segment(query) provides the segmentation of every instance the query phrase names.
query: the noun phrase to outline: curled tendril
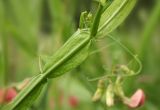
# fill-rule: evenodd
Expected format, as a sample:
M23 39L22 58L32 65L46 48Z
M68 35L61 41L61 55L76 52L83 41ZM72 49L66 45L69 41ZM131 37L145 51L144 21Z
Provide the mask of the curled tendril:
M138 70L133 74L131 75L125 75L127 76L131 76L136 75L140 73L142 69L142 64L140 60L137 55L133 55L135 54L131 51L123 44L119 41L115 39L112 35L108 35L108 37L115 41L117 43L127 52L133 57L139 66Z
M141 72L142 68L142 64L137 55L133 55L135 54L131 51L123 44L119 41L115 39L112 35L106 35L103 37L107 37L106 36L113 40L114 41L119 45L128 53L133 57L139 66L138 70L135 72L132 73L134 74L126 74L120 76L124 77L127 77L137 75ZM101 79L105 79L111 77L117 77L117 75L115 74L108 74L110 75L106 75L94 78L90 79L91 78L87 78L88 81L95 81Z

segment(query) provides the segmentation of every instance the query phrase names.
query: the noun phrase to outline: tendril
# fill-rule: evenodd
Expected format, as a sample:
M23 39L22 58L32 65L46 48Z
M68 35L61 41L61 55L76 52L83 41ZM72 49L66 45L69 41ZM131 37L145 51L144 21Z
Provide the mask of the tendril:
M111 43L101 48L91 52L89 55L89 56L100 52L101 51L109 47L114 45L116 43L112 42L114 43Z
M112 35L106 35L113 40L118 44L127 52L133 57L139 66L138 70L135 72L133 73L135 74L130 75L126 75L129 76L136 75L140 73L142 69L142 64L137 55L133 55L135 54L131 51L123 44L119 41L115 39Z
M136 72L133 72L133 74L129 74L121 75L123 77L127 77L135 75L137 75L141 72L142 68L142 64L137 55L133 55L135 54L130 50L123 44L119 41L115 39L112 35L105 35L103 38L107 36L108 37L114 41L119 45L121 46L119 47L121 47L134 58L137 63L139 67ZM91 78L87 78L88 81L95 81L101 79L105 79L111 77L117 77L117 74L109 74L111 75L106 75L94 78L90 79Z

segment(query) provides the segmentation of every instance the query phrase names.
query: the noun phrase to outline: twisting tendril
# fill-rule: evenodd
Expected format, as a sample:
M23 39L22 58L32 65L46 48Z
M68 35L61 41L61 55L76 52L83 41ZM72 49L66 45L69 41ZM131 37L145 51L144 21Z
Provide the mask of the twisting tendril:
M106 35L102 38L106 37L106 36L114 41L119 45L121 46L119 47L121 47L134 58L137 63L139 67L137 71L135 72L132 73L134 74L125 74L121 76L126 77L127 77L135 75L137 75L141 72L142 68L142 64L137 55L136 55L126 47L126 46L116 39L111 35ZM106 75L94 78L90 79L91 78L87 78L88 81L95 81L101 79L105 79L111 77L117 77L117 75L115 74L108 74L110 75Z

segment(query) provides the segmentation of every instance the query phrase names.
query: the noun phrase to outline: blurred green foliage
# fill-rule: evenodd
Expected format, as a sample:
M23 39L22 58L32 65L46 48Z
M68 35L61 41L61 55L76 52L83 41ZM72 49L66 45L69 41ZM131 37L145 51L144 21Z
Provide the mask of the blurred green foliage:
M28 77L32 76L39 71L38 66L38 56L43 55L49 55L55 52L68 38L78 26L80 12L87 10L94 13L96 8L96 3L90 0L0 0L0 87L5 87L11 85L15 82L18 82ZM55 110L101 110L105 109L114 110L127 110L128 108L122 104L120 102L112 108L107 108L103 99L100 103L91 103L91 98L97 86L97 81L90 82L87 78L93 78L105 75L105 74L109 73L113 65L118 64L127 64L132 58L117 44L107 38L103 39L100 39L96 44L92 46L93 51L108 45L107 47L96 53L90 55L88 59L80 66L69 73L50 82L49 85L44 93L31 109L36 110L53 110L53 105ZM160 107L160 100L159 96L160 90L158 86L160 82L160 71L159 67L160 63L160 51L159 47L160 41L160 0L139 0L136 6L125 22L115 31L112 34L135 53L139 55L143 64L143 69L140 75L125 80L124 87L126 93L129 97L137 88L143 88L147 97L145 105L137 110L158 110ZM79 103L75 108L70 105L68 100L70 96L76 96ZM109 46L111 43L115 43L113 45Z

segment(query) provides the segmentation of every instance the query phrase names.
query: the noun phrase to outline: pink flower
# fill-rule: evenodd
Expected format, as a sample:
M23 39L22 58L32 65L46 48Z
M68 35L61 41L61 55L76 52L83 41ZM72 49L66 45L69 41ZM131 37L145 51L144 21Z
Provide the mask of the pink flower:
M9 102L13 100L13 97L14 99L17 94L16 90L13 88L8 88L5 93L5 97L4 100L5 102Z
M143 105L145 101L145 95L142 89L138 89L131 97L129 102L126 104L131 108L135 108L139 107Z
M73 96L70 96L69 99L69 103L71 107L75 107L78 106L78 101L77 97Z

